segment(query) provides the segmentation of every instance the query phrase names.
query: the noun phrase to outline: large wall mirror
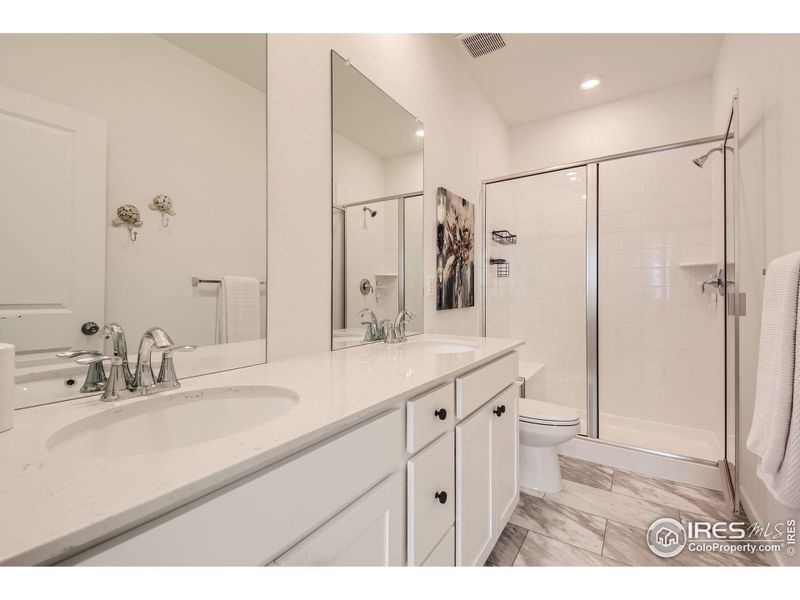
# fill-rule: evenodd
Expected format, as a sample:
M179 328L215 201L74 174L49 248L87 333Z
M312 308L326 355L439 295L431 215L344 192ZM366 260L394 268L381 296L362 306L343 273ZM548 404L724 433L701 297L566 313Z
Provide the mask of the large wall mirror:
M399 310L406 309L415 316L406 328L409 334L423 332L423 151L424 129L422 123L367 78L337 53L332 52L332 130L333 143L332 220L332 348L337 349L381 340L381 320L394 320Z
M196 351L174 355L176 374L181 378L264 362L266 351L266 35L206 34L156 35L80 35L0 35L0 257L0 341L16 345L16 405L22 407L94 393L83 390L87 368L74 363L76 352L121 353L118 334L109 327L117 323L125 333L130 365L135 365L140 338L149 327L161 326L176 345L197 345ZM159 352L153 352L154 371L158 374Z

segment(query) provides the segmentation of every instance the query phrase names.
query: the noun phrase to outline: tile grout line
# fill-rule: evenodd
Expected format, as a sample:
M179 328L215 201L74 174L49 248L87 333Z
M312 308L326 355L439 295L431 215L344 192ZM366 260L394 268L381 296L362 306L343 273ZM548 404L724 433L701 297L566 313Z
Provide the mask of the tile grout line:
M525 542L528 538L528 536L532 531L522 526L518 526L526 532L522 542L516 552L514 558L509 566L514 567L516 560L520 553L523 546L524 546Z
M528 532L525 539L528 537L528 533L532 533L568 546L575 549L579 551L586 552L593 555L598 556L602 558L609 558L590 550L586 549L566 541L553 536L544 533L518 526L524 529ZM522 546L521 544L520 549L515 557L515 562L517 557L521 551ZM607 529L608 519L604 519L606 522L604 530ZM624 562L619 560L617 562ZM616 560L618 559L609 559L612 560ZM565 566L571 566L569 565L562 565ZM524 539L523 544L524 546Z

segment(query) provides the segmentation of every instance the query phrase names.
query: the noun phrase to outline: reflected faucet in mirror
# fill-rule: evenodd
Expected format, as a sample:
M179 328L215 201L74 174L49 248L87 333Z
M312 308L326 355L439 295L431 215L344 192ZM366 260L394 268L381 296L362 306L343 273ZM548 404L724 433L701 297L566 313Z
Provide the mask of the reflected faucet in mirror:
M377 317L374 311L369 308L363 308L359 313L361 320L359 324L366 325L366 330L364 338L364 342L377 341L385 338L385 331L382 325L378 323ZM365 314L370 318L368 320L364 320Z

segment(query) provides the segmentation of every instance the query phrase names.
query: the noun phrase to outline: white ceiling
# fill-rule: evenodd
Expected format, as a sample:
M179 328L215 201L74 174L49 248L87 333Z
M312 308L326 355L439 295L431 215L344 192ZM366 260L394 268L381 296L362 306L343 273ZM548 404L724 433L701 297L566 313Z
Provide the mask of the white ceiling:
M196 34L160 34L160 37L250 85L266 93L266 34L220 34L198 33Z
M504 34L508 47L473 60L453 34L449 34L446 41L466 66L507 124L515 125L582 108L682 82L706 77L711 73L723 36L715 34ZM580 81L596 75L603 81L597 88L587 91L579 90Z
M423 146L422 138L415 135L417 128L417 119L356 69L357 65L349 66L339 56L334 56L333 69L334 129L338 132L381 158L385 159L404 154L421 151Z

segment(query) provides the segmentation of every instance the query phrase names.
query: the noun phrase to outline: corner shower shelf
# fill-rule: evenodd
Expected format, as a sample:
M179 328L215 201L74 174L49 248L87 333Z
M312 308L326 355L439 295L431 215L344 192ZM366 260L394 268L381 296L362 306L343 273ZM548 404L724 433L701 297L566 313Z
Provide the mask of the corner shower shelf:
M679 268L692 268L715 267L719 264L717 261L710 260L708 261L702 261L684 262L679 264Z
M517 243L517 237L515 234L511 234L508 230L493 230L492 233L492 240L502 245L512 245Z

